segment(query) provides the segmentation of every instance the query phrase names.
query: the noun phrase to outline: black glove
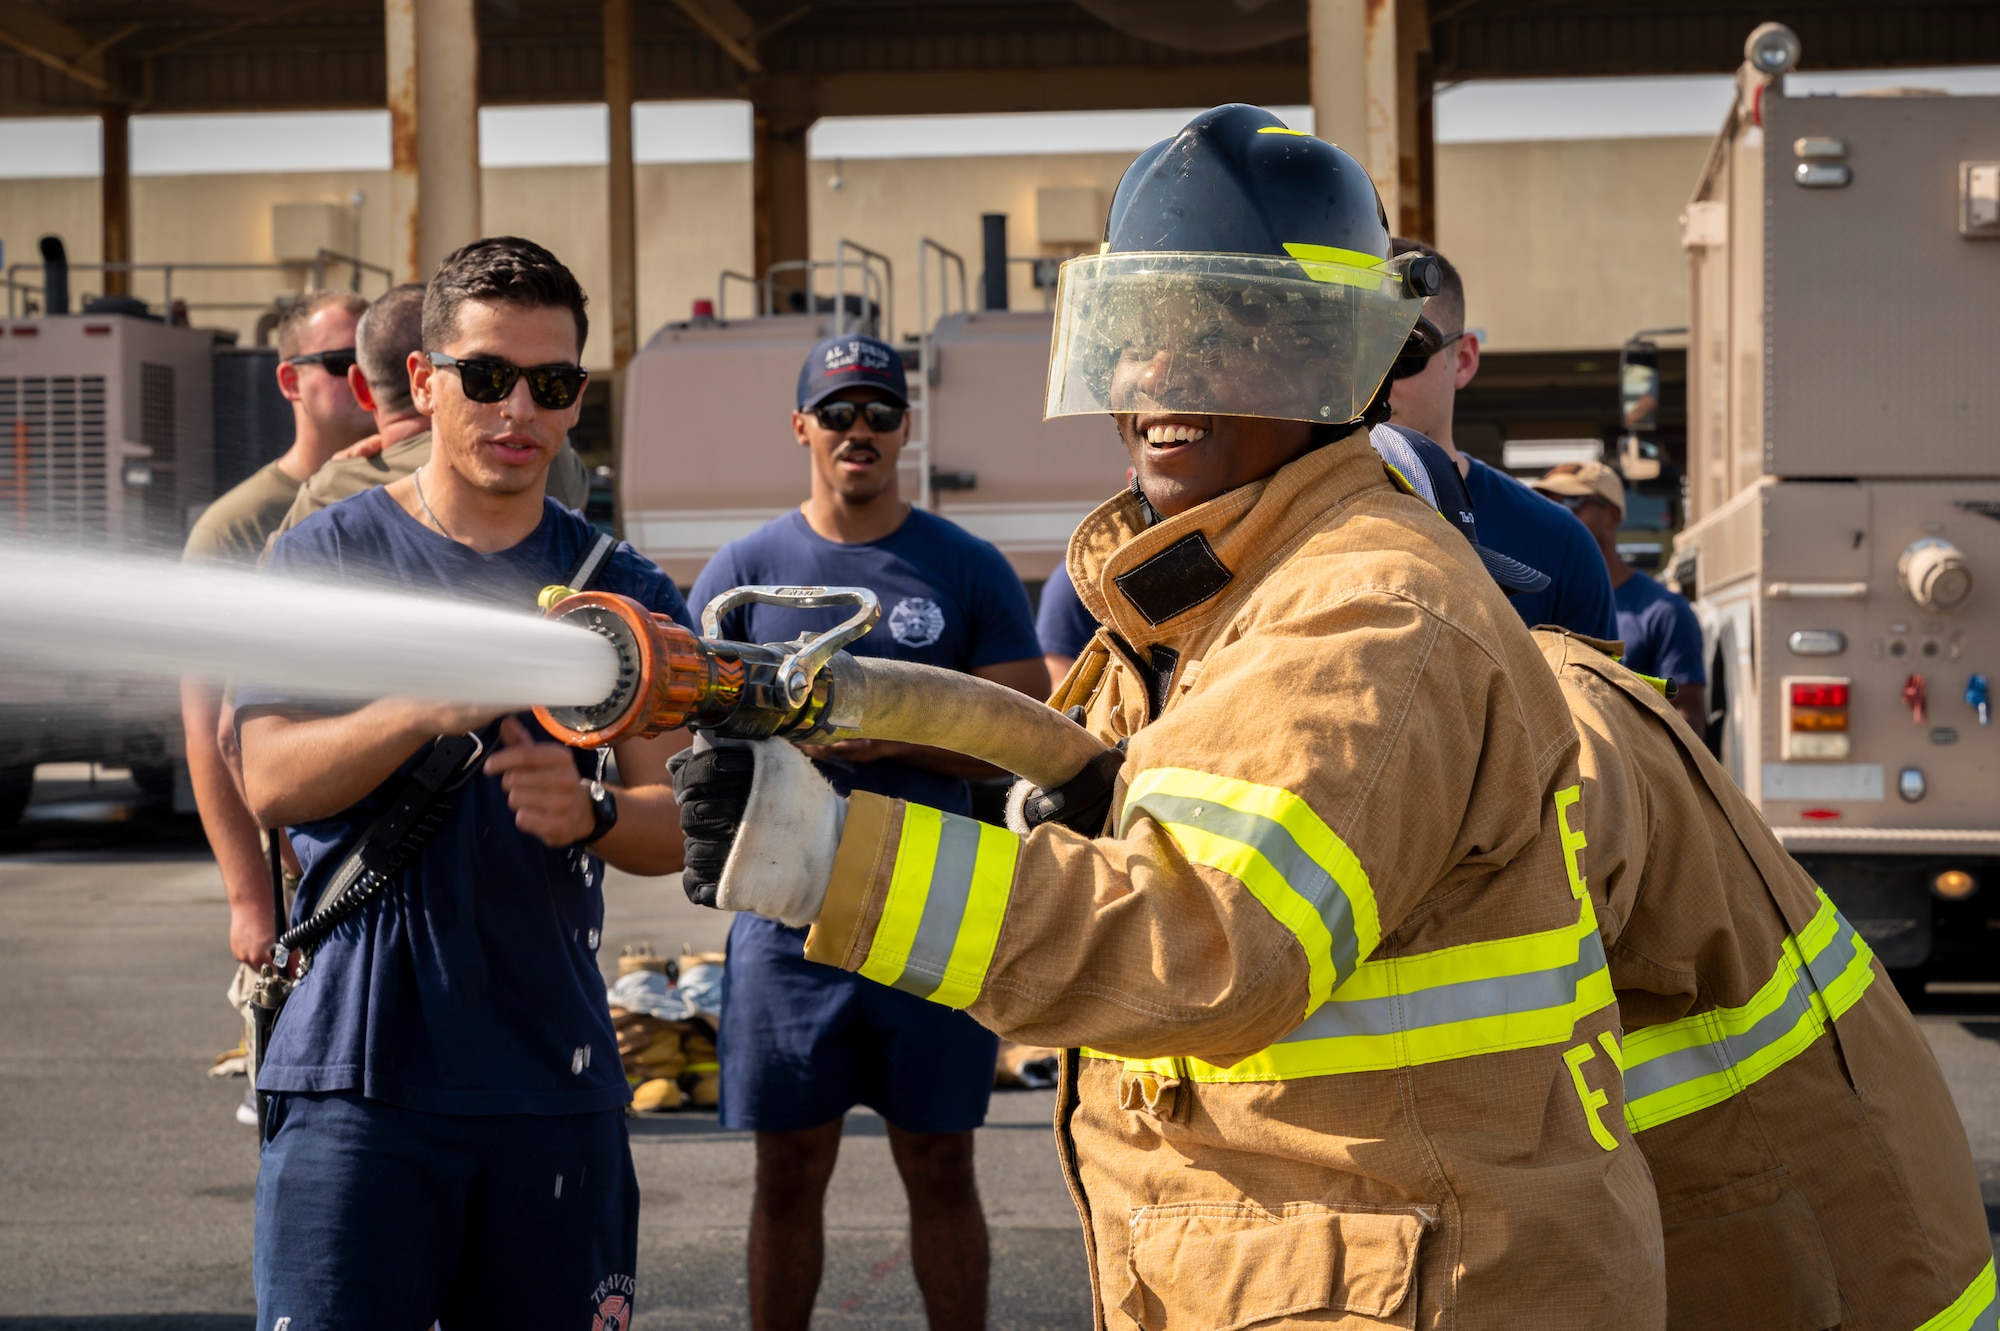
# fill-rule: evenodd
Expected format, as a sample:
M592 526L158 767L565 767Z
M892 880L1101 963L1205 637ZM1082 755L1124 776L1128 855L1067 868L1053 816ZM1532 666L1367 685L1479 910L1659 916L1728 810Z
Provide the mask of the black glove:
M1105 835L1115 783L1124 761L1124 743L1122 739L1117 748L1108 750L1096 757L1064 785L1048 790L1036 789L1026 795L1021 811L1024 822L1030 830L1045 823L1056 822L1089 838Z
M755 757L744 741L726 739L714 742L699 736L696 746L673 755L668 762L686 841L683 887L689 899L699 905L715 908L721 876L746 809L755 771Z

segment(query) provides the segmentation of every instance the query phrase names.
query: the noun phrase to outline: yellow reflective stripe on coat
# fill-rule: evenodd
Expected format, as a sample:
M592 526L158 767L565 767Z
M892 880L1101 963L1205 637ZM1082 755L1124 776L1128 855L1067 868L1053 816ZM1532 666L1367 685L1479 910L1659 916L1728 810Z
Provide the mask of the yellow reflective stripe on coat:
M1141 813L1155 819L1189 860L1235 877L1300 943L1309 966L1308 1016L1319 1008L1379 943L1381 934L1376 903L1365 871L1349 847L1300 797L1282 789L1182 768L1158 768L1140 773L1129 787L1120 821L1120 836Z
M1595 916L1586 897L1575 924L1539 933L1469 944L1414 955L1365 961L1323 1007L1283 1040L1227 1068L1188 1058L1185 1075L1198 1082L1262 1082L1408 1067L1559 1043L1570 1039L1579 1020L1615 1002Z
M1996 1267L1990 1259L1981 1272L1950 1307L1917 1327L1914 1331L2000 1331L2000 1303L1996 1303Z
M907 804L891 882L868 953L858 971L866 977L949 1007L964 1008L977 998L991 963L1011 890L1020 843L1015 835L1001 828L915 804Z
M1626 1116L1629 1128L1636 1133L1718 1104L1765 1077L1820 1039L1829 1024L1851 1008L1873 980L1872 951L1821 890L1819 912L1797 937L1785 937L1775 973L1744 1006L1718 1009L1628 1033L1625 1043Z

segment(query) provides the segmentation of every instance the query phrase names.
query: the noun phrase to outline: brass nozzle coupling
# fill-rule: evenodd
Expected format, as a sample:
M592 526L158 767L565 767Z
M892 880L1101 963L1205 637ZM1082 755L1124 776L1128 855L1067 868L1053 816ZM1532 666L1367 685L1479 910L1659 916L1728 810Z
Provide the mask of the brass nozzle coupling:
M747 739L781 735L800 740L819 738L836 728L835 699L842 694L840 680L851 674L851 663L837 647L867 631L880 614L873 593L845 588L738 588L717 598L704 615L705 636L700 637L624 596L551 587L543 591L545 615L605 636L619 654L618 676L612 693L597 704L535 708L535 716L560 742L590 749L634 738L649 738L689 724L714 733ZM770 645L730 642L717 638L719 615L752 600L784 605L858 605L860 610L837 629L793 643Z

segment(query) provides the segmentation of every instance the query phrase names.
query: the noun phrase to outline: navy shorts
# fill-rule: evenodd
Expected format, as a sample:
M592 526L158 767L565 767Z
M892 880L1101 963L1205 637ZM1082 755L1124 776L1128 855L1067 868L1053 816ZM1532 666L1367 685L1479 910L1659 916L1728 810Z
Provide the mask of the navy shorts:
M626 1331L632 1320L639 1197L622 1110L559 1116L514 1115L485 1117L427 1114L345 1092L272 1095L256 1191L254 1265L259 1331L384 1331L389 1328L475 1328L486 1331Z
M970 1131L984 1122L994 1078L998 1039L964 1014L845 971L804 959L805 931L752 915L738 915L730 933L719 1044L722 1073L720 1120L728 1128L791 1132L829 1123L861 1103L901 1129L917 1133L946 1134Z

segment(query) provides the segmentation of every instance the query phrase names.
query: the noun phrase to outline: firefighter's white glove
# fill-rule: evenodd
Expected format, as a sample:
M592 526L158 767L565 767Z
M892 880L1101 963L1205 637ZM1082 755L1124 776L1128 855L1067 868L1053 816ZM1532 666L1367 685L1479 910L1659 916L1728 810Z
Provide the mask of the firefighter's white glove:
M804 755L784 740L722 741L714 747L703 741L669 761L687 843L683 887L692 902L727 910L752 912L795 927L813 923L823 904L847 810L847 800L836 794Z

